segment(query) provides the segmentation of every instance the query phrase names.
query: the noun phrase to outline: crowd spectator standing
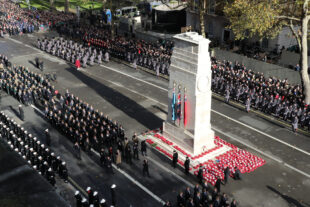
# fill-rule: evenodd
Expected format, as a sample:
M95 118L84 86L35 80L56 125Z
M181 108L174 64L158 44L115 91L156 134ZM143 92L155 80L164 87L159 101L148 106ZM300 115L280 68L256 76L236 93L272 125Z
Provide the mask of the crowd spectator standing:
M243 65L237 62L233 63L228 61L221 61L213 57L212 60L212 91L224 96L225 102L228 102L232 99L245 105L245 109L249 112L252 107L262 112L282 119L285 121L291 121L293 130L296 131L298 127L303 128L307 127L310 131L310 111L308 106L305 102L302 87L299 85L293 85L289 84L287 79L283 80L280 80L274 77L266 78L263 73L258 73L248 69Z
M27 9L22 9L19 5L12 2L8 0L0 0L0 35L3 36L4 34L15 35L23 33L32 33L39 30L40 28L44 28L55 27L57 24L70 21L76 18L76 15L72 13L66 13L57 11L53 11L32 9L31 10Z

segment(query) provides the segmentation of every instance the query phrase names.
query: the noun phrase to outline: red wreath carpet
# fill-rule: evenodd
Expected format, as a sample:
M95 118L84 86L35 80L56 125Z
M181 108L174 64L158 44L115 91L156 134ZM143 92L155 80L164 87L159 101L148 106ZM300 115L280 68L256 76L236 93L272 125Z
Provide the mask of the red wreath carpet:
M214 186L218 176L222 179L224 179L224 169L228 166L231 172L231 177L235 171L235 166L239 169L241 173L248 173L253 171L257 168L265 164L267 162L259 157L254 155L231 144L227 142L216 136L214 140L216 147L215 147L195 156L193 156L185 150L178 146L174 143L163 137L159 130L153 130L141 135L140 134L140 139L144 139L155 149L170 159L174 156L172 154L175 149L179 155L179 165L183 167L185 158L187 156L191 159L191 164L190 173L197 175L198 171L200 165L203 165L204 169L203 177L208 182Z

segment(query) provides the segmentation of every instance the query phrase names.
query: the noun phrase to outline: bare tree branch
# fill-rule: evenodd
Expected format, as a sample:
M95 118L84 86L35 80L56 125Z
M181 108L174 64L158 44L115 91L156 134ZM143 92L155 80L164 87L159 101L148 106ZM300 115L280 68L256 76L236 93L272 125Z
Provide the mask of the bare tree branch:
M292 21L300 21L300 19L295 17L285 16L277 16L274 18L283 19L284 19Z
M301 36L297 34L298 33L294 30L294 26L292 20L290 20L289 27L292 33L295 37L297 41L300 51L301 49Z

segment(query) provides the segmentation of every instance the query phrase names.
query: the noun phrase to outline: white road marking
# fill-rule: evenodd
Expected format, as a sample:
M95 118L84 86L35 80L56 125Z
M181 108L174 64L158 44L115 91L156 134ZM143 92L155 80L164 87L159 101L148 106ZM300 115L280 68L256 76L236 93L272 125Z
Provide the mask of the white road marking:
M239 121L225 115L219 112L212 109L211 110L211 111L228 119L248 128L268 137L283 144L303 153L309 156L310 154L309 152L303 150L283 141L276 138L266 133L245 124ZM226 133L221 131L219 132L235 140L252 149L280 163L282 163L286 166L295 171L308 177L310 177L310 175L286 163L268 154L263 152L260 150L241 141L236 138L235 138L230 135L226 135ZM128 74L124 73L120 71L104 65L99 65L101 66L108 69L126 76L144 83L160 89L164 91L169 91L166 89L156 85L140 79ZM154 101L154 102L159 103L162 105L167 106L167 104L160 103L160 102L146 96L144 96L144 97ZM20 44L22 44L22 43L16 40L10 39ZM39 111L41 110L37 109L35 106L31 106ZM139 93L137 92L132 90L132 92ZM217 130L213 127L216 131L220 131L218 130ZM131 89L126 88L130 91Z
M34 55L38 55L42 53L30 53L32 54L21 55L17 56L11 59L17 59L21 57L25 57Z
M309 178L310 178L310 174L307 173L296 168L273 156L260 150L257 148L246 143L235 137L230 134L228 134L215 127L212 127L213 130L217 131L226 136L246 146L251 149L256 151L265 156L275 161L280 163L289 168Z
M40 114L44 116L44 112L43 112L35 106L33 104L29 105L34 109L38 111Z
M43 56L48 56L47 60L48 59L51 60L55 62L62 63L60 64L64 64L68 63L64 60L60 58L49 54L33 46L29 45L17 40L10 38L8 39L14 42L19 44L23 44L26 47L28 47L37 51ZM36 55L34 54L28 54L31 55Z
M211 111L230 120L270 138L287 146L307 155L310 156L310 153L304 150L294 146L275 137L270 135L253 127L243 123L224 114L221 113L215 110L211 109ZM146 84L153 86L160 89L164 91L168 91L168 90L159 86L157 86L153 84L117 70L106 66L108 66L100 65L108 69L124 75L128 77L131 77L132 79L138 80ZM167 104L163 104L155 100L156 103L160 103L161 105L167 106ZM148 98L147 96L145 96L140 93L138 94L145 97ZM134 92L133 90L126 88L127 89ZM154 99L150 98L149 99L154 101ZM138 92L135 92L135 93L138 93Z
M136 180L124 171L118 168L117 167L116 165L112 164L113 168L115 169L122 174L136 185L139 187L148 194L152 197L159 202L163 204L165 204L164 200L163 200L152 192L147 188L140 183L140 182ZM100 154L94 150L92 149L91 149L93 153L94 153L98 156L100 157Z
M269 137L269 138L281 143L282 144L283 144L294 149L307 155L310 156L310 153L306 151L292 145L277 138L266 133L259 130L255 128L245 124L239 121L234 119L219 112L214 110L212 110L213 112L230 120L239 124L248 128L265 136Z
M152 162L154 163L161 168L166 171L173 175L178 179L183 182L188 186L194 188L194 185L177 174L164 166L149 156L148 155L147 159Z
M122 174L136 185L139 187L148 194L152 197L159 202L163 204L165 204L165 202L160 198L144 186L139 182L132 177L124 171L120 169L118 169L113 163L113 168L120 172ZM40 114L44 115L44 113L39 109L35 106L31 104L31 107L38 111ZM98 156L100 157L100 154L94 150L92 149L91 149L93 153L94 153Z
M110 83L120 87L124 88L129 91L143 97L152 101L159 104L167 107L167 104L164 104L148 96L142 94L134 90L130 89L129 88L124 86L124 85L110 81L103 78L99 76L96 76L96 78L98 78ZM83 70L83 72L89 75L94 77L94 75L86 70Z
M101 65L99 66L104 67L115 72L119 73L123 75L139 81L147 84L162 90L164 91L168 91L167 89L156 85L157 84L150 83L148 82L135 77L128 74L112 68L101 64Z

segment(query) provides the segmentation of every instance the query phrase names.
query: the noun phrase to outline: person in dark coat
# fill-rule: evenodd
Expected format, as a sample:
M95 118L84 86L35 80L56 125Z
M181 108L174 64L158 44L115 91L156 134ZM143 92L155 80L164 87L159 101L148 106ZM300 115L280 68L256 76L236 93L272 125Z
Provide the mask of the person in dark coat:
M146 142L144 139L141 143L141 152L143 156L147 156L147 147Z
M74 146L75 152L76 150L76 155L79 160L81 160L81 150L78 142L76 142Z
M187 156L185 161L184 164L185 172L187 176L189 174L190 162L189 157Z
M240 170L236 167L235 168L234 179L237 180L241 180L241 174Z
M149 172L148 160L145 159L143 162L143 175L144 177L146 173L148 177L150 177Z
M19 112L20 118L23 122L24 120L24 111L21 104L20 106L19 104Z
M174 149L173 154L173 156L172 163L173 166L175 169L178 161L178 154Z
M221 180L219 176L216 181L215 186L217 188L218 192L220 192L221 186Z
M50 136L49 131L47 128L45 131L46 145L50 147L51 145L51 137Z
M230 170L228 166L224 169L224 184L226 185L227 182L230 175Z

